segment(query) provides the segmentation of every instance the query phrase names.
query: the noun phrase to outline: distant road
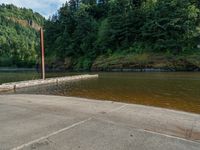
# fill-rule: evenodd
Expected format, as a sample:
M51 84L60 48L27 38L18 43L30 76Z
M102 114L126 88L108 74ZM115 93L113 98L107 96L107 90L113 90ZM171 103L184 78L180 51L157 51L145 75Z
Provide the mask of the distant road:
M31 95L0 95L0 150L29 150L33 149L44 150L123 150L200 150L200 115L152 107L107 101L90 100L79 98L53 96Z

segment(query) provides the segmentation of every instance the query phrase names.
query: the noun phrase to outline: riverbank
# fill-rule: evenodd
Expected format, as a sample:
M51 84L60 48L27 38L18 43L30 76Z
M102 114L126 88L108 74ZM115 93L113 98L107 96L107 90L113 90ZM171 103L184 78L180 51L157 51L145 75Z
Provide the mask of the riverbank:
M152 72L178 72L183 71L192 72L196 72L200 71L200 50L196 51L192 53L187 51L179 54L165 53L142 52L140 53L124 51L118 51L113 53L101 55L96 58L91 60L87 58L82 58L78 59L78 58L72 59L74 58L67 57L63 60L57 60L54 58L48 58L47 56L46 63L46 71L51 72L61 72L65 71L74 72L82 72L86 71L99 72ZM0 71L36 71L36 69L32 68L0 68Z
M134 150L142 150L146 149L151 150L199 150L200 146L200 115L158 108L139 105L119 103L117 102L92 100L79 98L52 96L32 95L0 95L0 118L1 122L0 127L0 149L24 150L35 149L39 149L46 150L50 149L61 150L67 150L71 149L76 150L94 150L117 150L121 149L126 150L132 150L134 146Z
M200 59L199 54L195 53L196 54L182 54L176 55L161 53L146 53L148 52L140 53L125 53L117 52L111 55L104 55L100 56L96 59L92 65L91 70L94 71L111 71L132 72L166 72L185 71L200 71Z
M47 60L48 68L51 70L55 70L66 71L64 70L73 71L87 71L100 72L104 71L109 72L171 72L186 71L195 72L200 71L200 52L198 51L193 52L195 53L183 52L179 54L165 53L142 52L140 53L124 51L119 51L113 53L101 55L94 59L85 58L75 59L70 58L66 58L62 61L49 58Z

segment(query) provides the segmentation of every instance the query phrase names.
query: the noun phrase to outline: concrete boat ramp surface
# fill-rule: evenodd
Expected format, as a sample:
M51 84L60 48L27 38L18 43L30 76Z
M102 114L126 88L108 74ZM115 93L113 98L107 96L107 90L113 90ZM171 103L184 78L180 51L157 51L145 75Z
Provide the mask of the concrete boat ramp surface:
M152 107L137 105L120 103L108 101L101 101L78 98L52 96L30 95L0 95L0 150L85 150L200 150L200 115Z

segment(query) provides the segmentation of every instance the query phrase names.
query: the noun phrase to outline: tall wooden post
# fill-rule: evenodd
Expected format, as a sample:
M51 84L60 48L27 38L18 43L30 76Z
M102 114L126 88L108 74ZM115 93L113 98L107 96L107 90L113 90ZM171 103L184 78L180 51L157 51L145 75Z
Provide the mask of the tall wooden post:
M41 51L41 68L42 72L41 76L44 81L45 79L45 59L44 44L44 35L42 27L40 30L40 37Z

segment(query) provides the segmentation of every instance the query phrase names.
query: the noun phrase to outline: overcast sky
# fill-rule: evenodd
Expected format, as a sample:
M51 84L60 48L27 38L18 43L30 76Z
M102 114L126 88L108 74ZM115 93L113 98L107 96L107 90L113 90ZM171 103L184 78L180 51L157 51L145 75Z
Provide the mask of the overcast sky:
M0 4L4 3L7 4L13 4L19 7L31 8L32 9L37 12L38 12L42 15L47 18L57 12L58 8L62 6L62 4L66 2L68 0L0 0Z

